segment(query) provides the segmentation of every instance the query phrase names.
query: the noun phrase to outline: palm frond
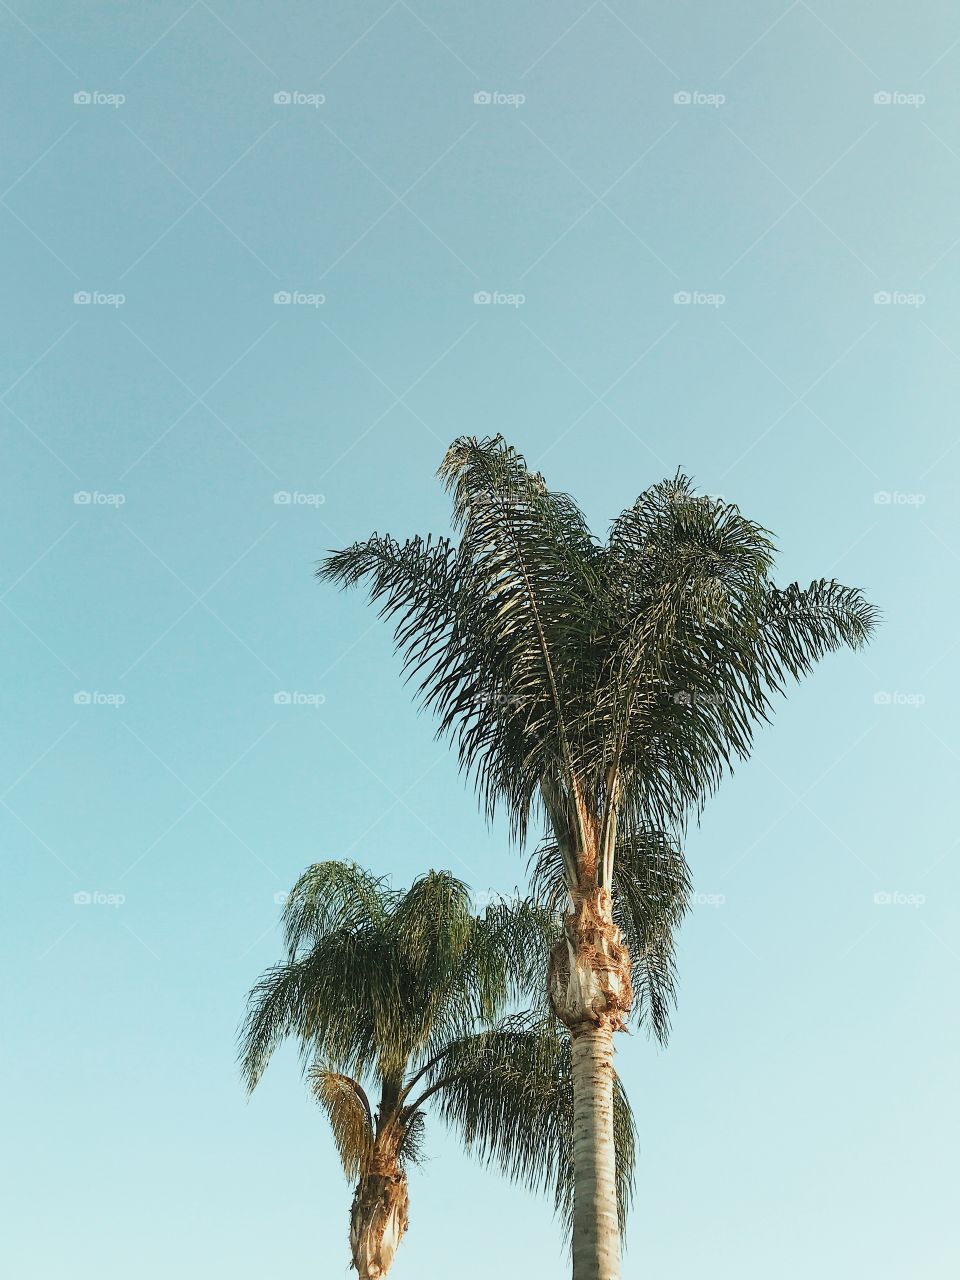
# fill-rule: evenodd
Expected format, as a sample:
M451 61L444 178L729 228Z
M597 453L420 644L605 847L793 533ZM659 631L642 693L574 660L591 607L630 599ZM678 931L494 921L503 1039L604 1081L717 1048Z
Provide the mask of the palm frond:
M330 860L311 865L299 877L284 905L283 922L289 957L294 957L304 942L315 941L336 931L378 926L384 919L392 900L385 878L378 878L354 862Z
M419 1063L433 1056L449 1041L465 1035L479 1023L490 1023L500 1016L511 1001L527 998L532 990L539 993L550 947L558 935L557 923L551 913L522 898L491 904L479 915L473 915L468 887L447 872L432 872L416 881L400 899L389 920L391 944L397 960L398 994L412 1031L407 1047L411 1062Z
M454 497L454 518L461 535L459 547L416 539L404 544L379 536L327 557L318 574L350 586L367 578L372 599L382 601L381 613L394 619L397 645L404 652L406 672L419 678L419 696L439 717L439 733L454 740L462 766L474 776L489 814L504 803L517 833L523 835L544 775L559 774L565 791L576 794L578 765L566 722L574 713L571 659L590 631L591 584L598 550L580 512L568 496L549 492L540 476L529 472L522 457L499 437L481 440L463 436L450 447L440 473ZM574 802L570 820L583 824L583 809Z
M744 518L735 505L694 495L690 480L682 476L649 490L614 522L609 538L611 593L620 592L623 625L611 642L611 676L605 681L599 701L608 739L615 742L627 808L634 823L679 824L700 807L735 761L750 755L755 727L770 716L772 695L783 691L785 678L802 676L826 653L845 645L857 647L869 637L877 615L858 590L820 581L804 592L795 585L780 591L770 581L773 547L766 529Z
M248 1091L252 1092L260 1080L276 1048L295 1026L294 1012L297 1002L298 973L288 964L272 967L262 974L248 996L247 1010L240 1032L240 1046L239 1053L241 1072Z
M415 880L407 891L399 896L390 913L389 928L402 963L418 974L440 974L448 970L468 943L474 926L470 889L463 881L448 872L431 871Z
M755 727L770 715L771 696L830 649L864 643L877 617L858 591L827 582L778 590L770 579L774 550L770 534L731 503L697 495L684 474L650 487L614 521L604 547L593 539L580 510L568 495L554 492L501 437L456 439L443 461L439 476L450 491L459 543L414 539L404 544L379 536L328 557L319 574L350 586L366 578L385 615L394 617L397 640L426 705L438 713L440 734L450 735L490 814L503 804L519 837L542 809L558 840L572 886L583 854L599 843L598 883L611 877L618 829L683 826L737 760L750 755Z
M461 535L459 551L470 567L469 578L484 602L484 652L490 661L491 691L498 699L492 715L463 690L447 706L447 722L459 724L461 759L476 766L489 813L505 798L514 828L522 838L542 777L558 774L571 801L569 819L584 845L588 839L585 810L578 794L580 770L569 723L576 710L571 704L571 657L590 632L589 609L597 548L582 513L568 495L549 492L541 475L529 471L523 457L498 435L481 440L462 436L451 445L438 473L453 497L453 520Z
M764 652L775 660L768 677L772 682L780 673L798 679L810 670L818 659L845 646L855 649L862 648L869 640L880 620L879 611L867 601L860 590L846 587L834 580L819 579L804 589L794 583L783 589L772 588L768 593L765 610L760 619L760 631L765 643Z
M422 1064L445 1044L500 1016L510 1003L540 988L548 951L556 936L556 923L550 913L526 901L495 904L474 916L468 886L448 872L428 872L402 893L351 864L322 863L307 870L288 901L288 942L296 947L284 963L267 970L252 990L241 1035L241 1067L249 1090L255 1087L277 1046L287 1037L294 1039L305 1062L319 1057L327 1067L361 1077L369 1071L390 1078L402 1077L409 1063Z
M367 1173L373 1149L374 1135L373 1121L369 1100L361 1085L350 1076L335 1072L316 1064L310 1069L309 1078L314 1095L326 1113L345 1175L349 1181L355 1182Z
M423 1164L425 1159L426 1117L423 1112L418 1111L407 1118L404 1128L398 1154L398 1159L402 1167L406 1167Z
M359 1076L381 1064L386 1071L405 1061L410 1033L397 993L397 973L389 947L375 930L342 930L324 937L301 956L267 971L251 991L241 1037L241 1067L249 1089L254 1089L276 1048L286 1037L294 1038L305 1062L315 1056L335 1064L339 1069Z
M423 1097L431 1097L443 1119L458 1133L468 1150L531 1190L551 1192L569 1231L572 1225L573 1169L573 1092L570 1042L567 1033L553 1020L520 1013L504 1019L491 1030L453 1042L428 1075ZM622 1229L632 1196L635 1158L635 1128L627 1097L617 1077L614 1109L618 1202Z
M371 601L380 603L380 617L394 621L397 647L405 654L405 666L409 673L430 668L431 656L437 648L449 647L451 640L450 632L463 623L459 615L462 587L460 558L448 539L413 538L401 543L392 537L375 534L368 539L327 555L316 572L318 579L335 581L344 587L353 587L366 580Z

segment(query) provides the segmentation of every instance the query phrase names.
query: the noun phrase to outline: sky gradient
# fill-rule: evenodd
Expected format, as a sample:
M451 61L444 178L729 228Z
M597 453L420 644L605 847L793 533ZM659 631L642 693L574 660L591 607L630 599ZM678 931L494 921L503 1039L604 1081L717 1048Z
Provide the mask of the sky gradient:
M946 0L633 4L559 0L477 7L418 0L41 4L0 2L4 72L2 413L5 511L0 943L6 1273L28 1280L346 1274L349 1197L323 1122L284 1052L248 1104L233 1059L245 990L279 954L278 899L310 861L350 856L404 884L427 867L450 868L478 890L512 891L526 873L502 826L487 829L451 756L400 681L389 633L362 600L311 580L319 556L372 531L446 533L449 507L433 473L455 434L501 432L584 507L597 532L645 486L681 468L776 533L779 582L834 576L865 589L885 620L869 652L830 657L787 701L687 841L698 896L679 941L680 997L669 1049L622 1036L618 1061L640 1125L639 1199L629 1228L624 1280L953 1277L960 1266L956 1196L958 909L957 838L947 805L956 780L957 399L960 388L960 17ZM433 1125L426 1169L413 1175L411 1227L392 1274L397 1280L567 1274L549 1206L476 1169Z

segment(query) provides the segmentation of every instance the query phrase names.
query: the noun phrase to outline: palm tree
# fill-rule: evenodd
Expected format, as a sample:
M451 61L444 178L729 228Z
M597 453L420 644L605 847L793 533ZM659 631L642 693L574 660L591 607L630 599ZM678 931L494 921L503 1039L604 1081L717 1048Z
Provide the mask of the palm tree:
M613 1033L625 1026L633 1002L630 941L647 1000L661 1034L669 992L669 928L682 912L683 865L673 840L735 760L749 755L755 724L770 714L772 697L829 651L866 642L876 616L859 591L825 580L778 589L771 580L773 545L767 532L727 502L697 496L685 475L652 486L614 520L605 544L597 541L571 497L552 491L515 450L498 437L456 439L439 471L453 499L453 521L460 540L375 536L327 557L317 574L350 586L365 578L383 616L394 618L396 639L425 704L435 710L490 815L503 808L521 842L532 820L544 820L548 839L536 860L539 878L561 883L568 900L563 939L552 952L548 982L553 1009L572 1037L575 1122L574 1280L616 1280L620 1271L612 1130ZM668 890L658 931L651 934L648 890Z
M333 861L311 866L299 879L283 910L287 959L264 974L250 994L241 1045L242 1070L249 1090L255 1088L276 1046L288 1036L297 1041L314 1094L326 1112L345 1175L356 1185L349 1219L352 1262L360 1280L386 1276L407 1227L409 1199L407 1172L422 1150L428 1104L461 1136L467 1148L531 1188L552 1189L558 1209L569 1217L573 1186L571 1142L573 1101L570 1040L547 1015L509 1013L510 1001L541 976L557 925L528 903L497 904L474 916L466 886L446 872L429 872L403 893L353 864ZM615 1104L619 1214L625 1214L632 1183L634 1129L625 1095L617 1082Z

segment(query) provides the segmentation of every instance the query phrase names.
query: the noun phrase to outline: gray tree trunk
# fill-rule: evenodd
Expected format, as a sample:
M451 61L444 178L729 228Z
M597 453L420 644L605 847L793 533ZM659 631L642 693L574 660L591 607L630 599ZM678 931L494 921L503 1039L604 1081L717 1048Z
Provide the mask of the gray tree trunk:
M574 1103L574 1161L575 1195L573 1238L573 1280L620 1280L620 1245L616 1185L613 1119L613 1033L605 1026L582 1028L572 1041L572 1060Z

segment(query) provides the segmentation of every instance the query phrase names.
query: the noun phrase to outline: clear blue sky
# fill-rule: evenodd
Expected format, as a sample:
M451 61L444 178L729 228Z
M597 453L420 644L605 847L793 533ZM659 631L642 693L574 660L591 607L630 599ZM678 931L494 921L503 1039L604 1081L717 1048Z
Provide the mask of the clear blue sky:
M783 581L833 575L865 588L887 618L869 653L831 658L789 700L688 841L700 901L682 932L681 997L669 1050L624 1037L619 1062L637 1111L643 1156L624 1276L661 1280L952 1277L960 1265L956 1213L958 881L950 799L956 785L957 394L960 389L960 16L946 0L625 4L317 0L51 4L2 3L4 341L0 350L4 443L2 920L3 1263L23 1280L345 1274L348 1196L323 1124L283 1055L249 1105L234 1070L234 1035L247 986L278 954L276 897L314 859L352 856L404 883L429 865L461 872L476 888L511 889L524 874L501 829L487 831L448 754L399 682L389 636L362 602L311 582L318 556L372 530L445 532L448 508L432 474L453 435L502 431L558 486L576 493L598 530L646 485L682 467L777 532ZM395 1280L567 1273L547 1206L477 1171L434 1129Z

